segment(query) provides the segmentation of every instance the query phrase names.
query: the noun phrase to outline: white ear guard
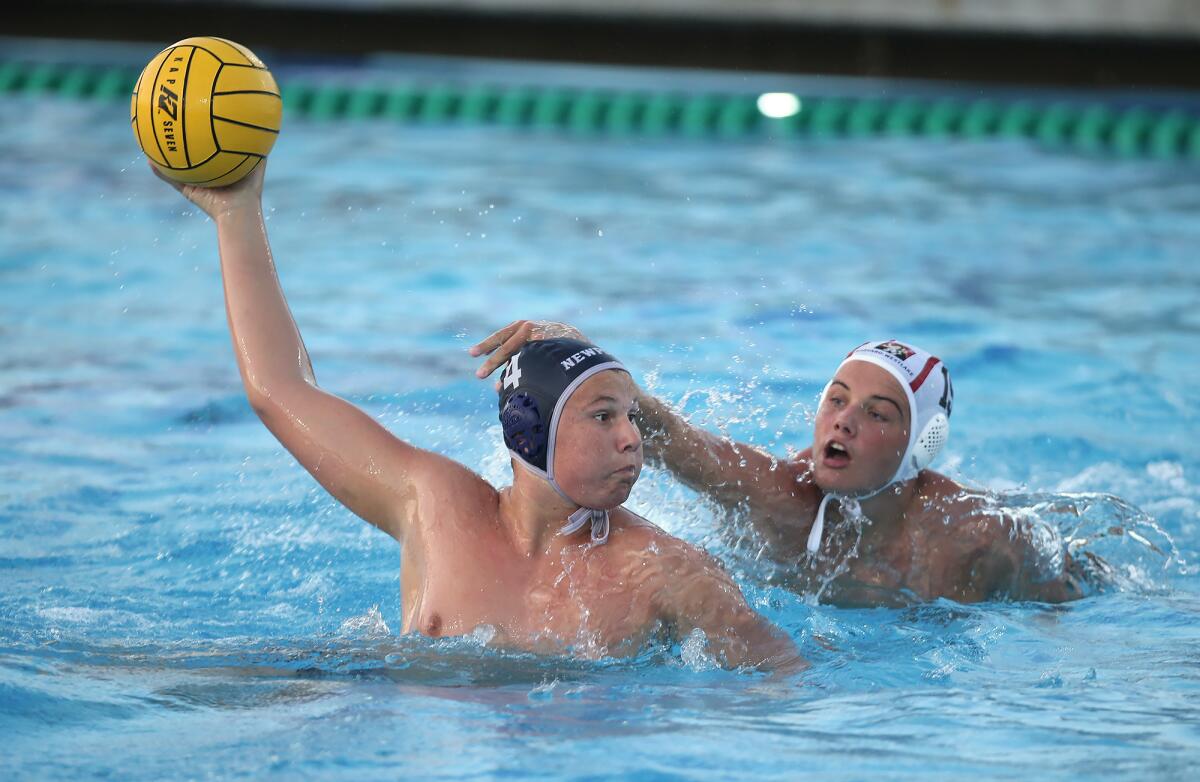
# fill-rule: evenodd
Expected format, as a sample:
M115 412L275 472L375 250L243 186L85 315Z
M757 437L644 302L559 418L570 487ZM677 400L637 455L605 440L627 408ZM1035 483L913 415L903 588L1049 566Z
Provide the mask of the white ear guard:
M936 457L947 441L949 432L949 421L945 413L937 412L927 423L919 435L913 449L911 456L911 463L914 470L918 472L928 466Z

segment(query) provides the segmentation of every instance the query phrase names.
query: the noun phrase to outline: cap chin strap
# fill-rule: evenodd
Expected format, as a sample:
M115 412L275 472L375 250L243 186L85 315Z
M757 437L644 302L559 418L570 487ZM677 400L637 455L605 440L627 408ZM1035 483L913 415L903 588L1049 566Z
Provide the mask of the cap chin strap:
M841 504L856 512L860 512L859 503L878 495L891 486L916 477L936 456L944 444L948 435L949 423L948 418L940 411L929 420L918 437L905 454L897 471L891 480L875 491L859 495L839 495L832 493L825 494L821 501L807 541L807 550L814 555L819 550L823 533L826 510L830 500L835 498Z
M567 523L559 529L559 534L566 536L572 535L590 523L590 535L592 543L596 545L604 544L608 540L610 529L610 515L608 510L583 507L567 495L547 473L539 468L529 464L516 452L509 452L521 466L547 483L568 503L579 506L567 519Z
M826 510L830 501L836 499L842 507L854 513L862 514L860 502L876 496L897 482L893 480L876 490L865 494L857 495L840 495L832 493L825 494L819 505L815 520L809 534L807 542L807 549L809 553L816 554L820 548L824 527Z
M571 535L583 528L586 524L591 524L590 535L592 543L598 545L605 543L608 538L610 526L609 512L604 510L581 507L568 517L568 523L559 529L559 534L566 535Z

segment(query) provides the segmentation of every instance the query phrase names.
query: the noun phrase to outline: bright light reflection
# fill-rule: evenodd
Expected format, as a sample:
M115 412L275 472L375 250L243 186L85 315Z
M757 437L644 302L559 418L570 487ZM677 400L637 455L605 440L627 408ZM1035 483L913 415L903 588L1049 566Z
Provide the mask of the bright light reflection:
M784 118L792 116L800 112L801 108L801 101L796 95L789 93L763 93L757 100L757 108L763 115L773 118Z

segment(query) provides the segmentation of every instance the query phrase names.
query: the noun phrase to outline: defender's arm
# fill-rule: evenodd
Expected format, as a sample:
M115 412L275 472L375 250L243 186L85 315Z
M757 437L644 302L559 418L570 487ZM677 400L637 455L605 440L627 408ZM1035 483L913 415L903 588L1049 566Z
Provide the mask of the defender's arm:
M994 523L996 529L989 543L972 558L964 581L963 598L970 600L983 600L993 598L1006 598L1014 600L1060 603L1080 598L1084 593L1078 578L1074 574L1070 554L1063 550L1061 560L1050 556L1040 548L1029 527L1006 515ZM1046 539L1041 546L1055 545Z
M708 495L728 509L747 502L756 517L774 515L771 511L783 501L786 505L799 489L795 472L791 465L756 447L716 435L692 424L663 401L643 392L638 397L639 413L638 422L643 434L644 449L648 457L664 466L690 488Z
M663 401L640 391L638 422L647 456L662 464L690 488L708 495L729 509L748 501L758 522L771 526L769 520L782 507L787 518L795 515L792 503L799 490L794 467L755 447L714 435L692 424ZM487 377L504 363L528 341L563 336L587 340L580 331L566 324L544 321L518 320L497 331L471 348L471 354L477 356L490 354L475 374L481 378Z

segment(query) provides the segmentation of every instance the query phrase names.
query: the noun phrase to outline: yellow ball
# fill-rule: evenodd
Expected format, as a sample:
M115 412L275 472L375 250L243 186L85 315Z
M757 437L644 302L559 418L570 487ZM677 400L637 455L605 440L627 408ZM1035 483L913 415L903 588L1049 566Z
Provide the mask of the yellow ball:
M281 125L282 103L276 82L261 60L244 46L224 39L211 37L191 37L166 48L150 61L139 78L131 100L131 122L136 142L158 170L177 182L207 187L231 185L253 171L273 147Z

